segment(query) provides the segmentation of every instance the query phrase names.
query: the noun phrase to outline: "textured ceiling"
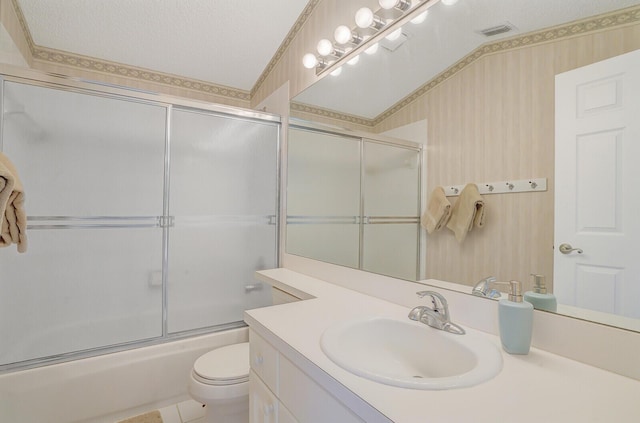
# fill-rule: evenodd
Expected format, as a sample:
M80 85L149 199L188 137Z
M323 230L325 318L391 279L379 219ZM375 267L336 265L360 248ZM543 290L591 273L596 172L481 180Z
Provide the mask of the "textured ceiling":
M251 89L273 56L306 5L308 0L35 0L18 0L35 44L39 46L92 57L245 90Z

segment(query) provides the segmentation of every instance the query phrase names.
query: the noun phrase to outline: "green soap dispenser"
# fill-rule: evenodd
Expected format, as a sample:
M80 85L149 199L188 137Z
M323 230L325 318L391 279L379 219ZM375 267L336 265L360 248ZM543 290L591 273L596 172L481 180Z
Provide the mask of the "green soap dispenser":
M520 281L509 281L510 290L508 298L499 300L498 309L499 325L500 337L503 349L510 354L528 354L531 342L533 321L533 304L524 301L521 292L522 287Z
M535 309L549 311L553 312L557 311L557 298L552 294L547 292L545 284L545 277L542 275L532 274L533 284L534 286L533 291L527 291L524 295L524 301L531 303Z

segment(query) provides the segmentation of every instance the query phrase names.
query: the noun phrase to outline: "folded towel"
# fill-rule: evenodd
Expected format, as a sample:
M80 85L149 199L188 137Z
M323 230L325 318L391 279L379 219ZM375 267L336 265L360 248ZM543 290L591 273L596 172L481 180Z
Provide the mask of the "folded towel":
M0 152L0 180L5 180L4 188L0 188L0 247L5 247L11 244L17 244L17 250L21 253L25 252L27 248L26 227L27 226L26 215L24 211L24 196L23 187L16 170L14 166L6 156Z
M427 208L421 217L421 226L426 229L429 234L439 230L446 225L451 215L451 205L446 196L443 187L437 187L432 191Z
M14 184L14 178L11 172L0 162L0 219L3 218L9 198L13 190Z
M474 225L481 228L484 224L484 202L475 184L467 184L461 193L453 208L450 219L446 227L453 231L458 242L462 243L466 237L467 233L471 231Z

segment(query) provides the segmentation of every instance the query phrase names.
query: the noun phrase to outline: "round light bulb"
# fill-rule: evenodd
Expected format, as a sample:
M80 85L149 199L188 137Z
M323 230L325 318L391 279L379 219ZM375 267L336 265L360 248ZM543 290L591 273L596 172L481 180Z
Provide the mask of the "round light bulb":
M399 0L379 0L378 2L381 8L389 10L390 9L394 8L399 2Z
M386 39L390 41L394 41L398 39L402 34L402 28L398 28L386 36L385 37Z
M318 63L318 61L315 55L311 53L309 53L304 55L302 60L304 68L310 69L314 68Z
M417 16L410 21L413 24L419 24L425 21L427 17L429 11L427 10Z
M441 0L443 4L448 5L454 5L459 0Z
M318 53L322 56L326 56L330 54L333 50L333 46L330 40L326 39L322 39L318 42L317 47L317 49Z
M376 43L366 49L365 52L366 54L371 55L375 54L378 51L379 45L380 44Z
M351 59L347 62L350 65L355 65L359 62L360 58L360 55L357 55Z
M357 11L355 15L355 19L356 25L360 28L364 29L370 27L374 20L374 15L372 10L366 7L363 7Z
M351 29L350 29L345 25L339 25L334 32L334 37L335 41L339 44L344 44L348 42L352 39L352 34Z
M342 72L342 65L331 72L330 75L335 76L339 76Z

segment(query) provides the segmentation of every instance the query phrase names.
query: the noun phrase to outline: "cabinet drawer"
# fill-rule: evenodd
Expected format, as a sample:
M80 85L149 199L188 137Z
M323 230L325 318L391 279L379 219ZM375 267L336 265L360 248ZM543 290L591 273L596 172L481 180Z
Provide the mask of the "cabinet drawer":
M279 353L268 342L258 335L251 329L249 333L250 347L250 364L251 368L262 380L272 392L278 395L278 359Z
M274 394L270 391L258 376L252 370L250 373L250 394L249 398L250 402L250 423L277 423L278 401Z
M277 398L252 370L250 376L250 423L298 423L291 413L281 404Z
M329 422L352 423L365 423L333 396L309 377L286 358L280 355L279 392L278 396L281 403L284 407L288 408L298 421L308 423L325 423Z

